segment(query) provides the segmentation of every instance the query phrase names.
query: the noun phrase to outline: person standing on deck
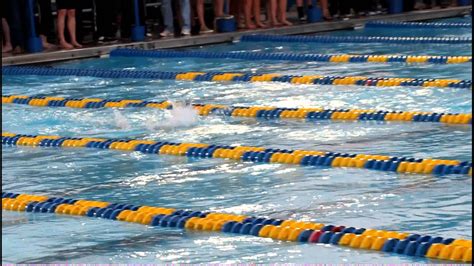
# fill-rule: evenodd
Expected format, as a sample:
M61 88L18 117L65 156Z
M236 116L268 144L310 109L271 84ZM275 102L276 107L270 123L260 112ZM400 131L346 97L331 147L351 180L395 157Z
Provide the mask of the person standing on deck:
M205 17L204 0L194 0L195 2L195 12L199 21L200 31L198 31L202 34L209 33L215 32L214 31L208 28L206 24Z
M172 0L163 0L162 5L162 13L164 18L164 22L165 30L159 34L163 37L168 37L174 35L174 23L172 7ZM181 34L188 37L191 33L191 17L190 0L179 0L180 7L181 11L181 16L183 23L182 29L181 30Z
M82 45L77 42L76 35L76 10L79 0L56 0L58 19L57 24L59 44L61 48L65 49L82 48ZM67 43L65 36L66 16L67 18L67 27L69 34L71 43Z
M248 29L262 28L266 28L266 25L262 23L260 19L261 15L261 1L259 0L244 0L244 9L245 27Z

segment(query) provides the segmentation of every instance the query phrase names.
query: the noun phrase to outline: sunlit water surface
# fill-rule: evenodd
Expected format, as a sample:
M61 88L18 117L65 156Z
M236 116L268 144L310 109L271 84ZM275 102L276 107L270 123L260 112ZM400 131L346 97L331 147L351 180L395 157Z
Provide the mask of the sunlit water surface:
M18 147L2 147L2 191L28 193L157 206L308 220L330 224L411 232L457 238L472 238L472 178L463 176L438 177L426 175L409 175L354 169L332 169L236 162L217 159L193 159L102 150L78 150ZM359 153L472 160L472 126L449 126L432 123L336 122L273 121L239 118L199 117L191 110L185 108L174 112L148 109L96 109L40 108L5 104L2 108L3 130L18 133L111 138L126 137L185 142L260 146L293 149L309 149ZM82 263L307 263L311 262L332 263L427 263L426 259L316 244L295 244L248 236L163 229L99 219L42 214L2 212L2 263L52 263L59 262ZM62 77L6 76L2 78L4 94L19 94L51 96L186 101L235 105L270 105L284 107L369 108L391 110L416 110L442 112L472 112L471 89L373 88L349 86L326 86L267 83L226 83ZM360 75L394 77L447 78L471 79L472 65L334 64L303 62L190 59L105 58L62 63L55 67L176 71L239 71L261 73L343 75ZM304 44L282 43L238 43L195 48L190 50L319 53L432 55L471 55L471 45ZM401 30L361 29L329 33L338 35L472 37L471 29L428 30L418 31ZM471 17L444 20L454 22L471 22Z

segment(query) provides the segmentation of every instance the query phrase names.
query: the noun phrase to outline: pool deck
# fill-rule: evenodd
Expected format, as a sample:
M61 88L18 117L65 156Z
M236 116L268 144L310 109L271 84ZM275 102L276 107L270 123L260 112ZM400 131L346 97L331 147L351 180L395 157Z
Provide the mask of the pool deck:
M338 30L350 29L363 26L366 22L375 20L396 21L419 21L462 16L470 13L473 6L463 6L444 9L436 9L410 12L401 14L373 16L342 21L326 22L307 24L301 24L292 26L267 29L249 30L245 30L236 32L201 35L177 38L172 38L152 39L142 42L138 42L118 43L111 45L94 46L85 48L65 51L61 50L47 51L34 54L29 54L13 55L2 57L2 65L15 65L45 63L52 63L60 61L107 56L113 50L117 48L165 49L168 48L176 48L232 42L239 39L242 35L251 34L283 34L287 35L306 34Z

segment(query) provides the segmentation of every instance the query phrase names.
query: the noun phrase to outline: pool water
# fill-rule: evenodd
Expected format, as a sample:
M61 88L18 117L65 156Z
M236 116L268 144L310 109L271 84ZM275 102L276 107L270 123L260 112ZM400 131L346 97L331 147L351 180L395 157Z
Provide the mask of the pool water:
M105 150L3 147L2 152L2 191L38 194L145 205L236 213L241 214L308 220L331 224L419 233L447 237L472 239L472 177L454 175L442 177L391 173L357 169L330 169L270 164L257 164L222 160L150 155ZM108 138L125 137L182 142L193 142L390 155L455 159L472 161L472 127L468 125L449 126L436 123L337 122L326 121L310 122L223 117L197 117L193 112L127 108L122 110L101 109L41 108L19 105L2 105L2 130L16 133ZM3 211L2 216L2 263L218 263L421 263L436 262L427 259L318 244L296 244L249 236L164 229L100 219ZM372 109L472 113L472 89L438 89L303 85L271 83L225 83L68 77L3 76L3 94L12 94L93 98L187 101L234 105L269 105L283 107L367 108ZM258 61L184 58L172 59L121 58L117 57L59 63L55 67L174 71L235 71L262 73L383 76L388 77L439 78L471 79L473 65L333 64L306 62ZM471 45L312 44L280 43L236 43L194 48L190 50L316 53L435 55L471 55ZM329 33L335 35L473 37L471 29L412 31L408 29L362 29ZM471 16L439 21L456 22L472 22Z

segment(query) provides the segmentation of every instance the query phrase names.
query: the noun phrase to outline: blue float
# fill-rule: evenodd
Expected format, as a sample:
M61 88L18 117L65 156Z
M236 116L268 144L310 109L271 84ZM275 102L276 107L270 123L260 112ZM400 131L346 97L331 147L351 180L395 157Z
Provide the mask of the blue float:
M233 32L237 31L237 23L234 17L232 16L229 16L225 17L221 17L216 19L216 28L217 32L223 33L228 32Z
M37 36L36 31L35 19L33 7L34 5L33 0L29 0L26 2L27 6L27 18L29 26L29 36L27 40L26 47L27 51L31 53L35 53L43 51L43 47L41 38Z
M134 9L135 21L135 25L132 27L131 36L132 41L144 41L145 39L145 27L140 25L139 2L138 4L138 1L140 0L134 0Z

